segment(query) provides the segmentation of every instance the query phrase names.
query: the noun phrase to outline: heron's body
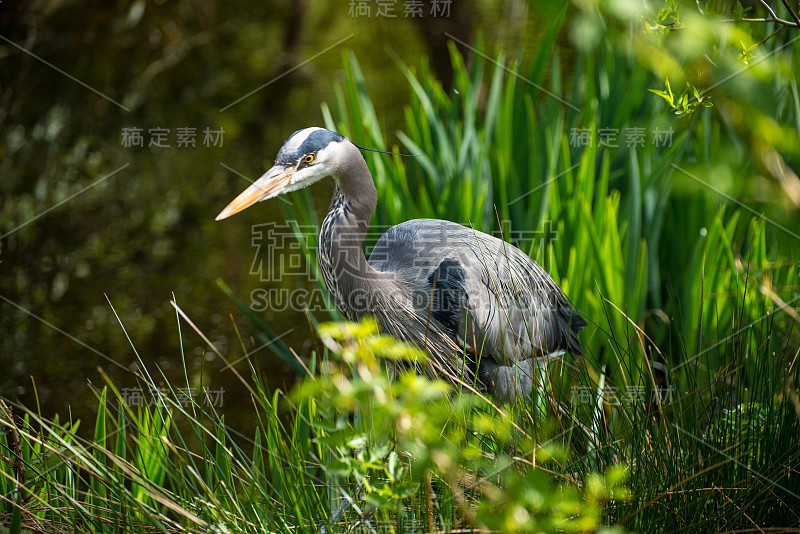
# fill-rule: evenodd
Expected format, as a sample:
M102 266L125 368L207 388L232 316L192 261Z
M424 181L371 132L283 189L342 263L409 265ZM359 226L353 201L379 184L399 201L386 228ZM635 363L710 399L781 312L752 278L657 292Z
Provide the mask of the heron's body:
M337 308L351 321L373 315L384 331L427 350L434 362L427 370L464 383L473 382L490 391L501 401L512 400L519 394L528 394L533 386L533 371L539 362L568 353L581 354L577 335L586 324L557 285L538 264L514 246L486 234L449 221L430 219L411 220L393 227L381 236L367 261L361 247L377 202L377 193L365 161L356 146L339 134L315 127L293 133L279 153L274 167L219 215L221 219L257 201L308 185L324 176L333 177L337 187L319 236L319 261L325 284ZM308 178L292 180L305 169L314 166L325 170L304 173Z

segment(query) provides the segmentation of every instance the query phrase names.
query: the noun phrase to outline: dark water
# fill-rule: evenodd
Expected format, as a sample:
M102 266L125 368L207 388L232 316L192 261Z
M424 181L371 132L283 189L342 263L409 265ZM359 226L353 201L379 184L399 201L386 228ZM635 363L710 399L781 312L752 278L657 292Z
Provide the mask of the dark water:
M161 4L138 1L123 5L50 2L48 8L22 3L0 12L0 33L70 76L4 43L0 75L0 396L41 408L42 415L94 419L96 401L92 387L103 387L105 373L131 403L150 401L134 373L143 372L136 353L159 385L184 389L184 395L201 398L201 386L207 388L230 425L249 428L252 406L239 379L184 320L179 321L170 302L173 298L240 374L250 377L236 329L272 388L290 389L297 375L256 337L254 327L215 283L221 277L244 302L253 300L259 315L303 357L315 347L303 304L263 306L263 290L279 290L316 299L314 277L286 276L275 279L251 269L266 251L253 243L253 225L284 222L279 201L264 203L221 223L213 220L220 210L268 166L283 141L293 130L323 123L319 105L336 101L334 86L344 81L342 54L352 50L359 61L384 130L392 144L403 119L403 103L408 101L408 87L392 56L416 66L427 52L444 48L447 41L427 41L416 25L437 26L469 36L475 19L490 27L499 24L466 12L447 20L415 22L402 18L361 20L348 16L346 3L325 4L180 1ZM518 20L494 37L515 43L532 39ZM320 214L327 208L332 185L320 182L311 192ZM289 242L271 251L289 253L292 273L309 271ZM328 314L316 309L315 316L324 321Z

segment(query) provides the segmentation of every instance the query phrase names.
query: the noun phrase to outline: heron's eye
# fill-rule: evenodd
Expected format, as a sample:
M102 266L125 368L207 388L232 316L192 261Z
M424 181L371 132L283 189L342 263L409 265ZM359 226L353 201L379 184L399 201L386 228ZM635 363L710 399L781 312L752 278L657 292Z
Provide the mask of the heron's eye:
M309 164L313 162L315 158L314 154L307 154L307 155L303 157L302 161L307 164Z

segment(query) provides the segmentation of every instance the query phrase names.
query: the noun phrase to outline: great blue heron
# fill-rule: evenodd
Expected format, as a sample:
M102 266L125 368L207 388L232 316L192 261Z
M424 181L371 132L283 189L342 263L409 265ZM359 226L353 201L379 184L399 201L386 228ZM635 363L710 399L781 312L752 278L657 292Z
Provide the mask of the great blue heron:
M325 284L336 307L348 320L356 321L367 315L374 317L383 331L424 349L432 358L425 371L459 381L471 380L503 402L532 392L534 370L538 364L568 353L581 354L578 332L587 324L551 277L521 250L497 238L452 222L432 219L411 220L390 228L378 241L367 261L361 246L377 203L377 193L368 166L358 147L338 133L314 126L293 133L279 150L274 166L231 202L216 218L222 220L257 202L306 187L326 177L332 177L337 187L320 231L318 257Z

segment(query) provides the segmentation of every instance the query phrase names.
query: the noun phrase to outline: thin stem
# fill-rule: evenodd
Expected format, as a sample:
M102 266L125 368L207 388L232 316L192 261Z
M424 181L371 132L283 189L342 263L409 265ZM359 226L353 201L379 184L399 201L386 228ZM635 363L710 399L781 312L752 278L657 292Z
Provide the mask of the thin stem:
M797 14L793 9L788 1L789 0L782 0L783 3L790 15L794 21L796 27L800 27L800 19Z

